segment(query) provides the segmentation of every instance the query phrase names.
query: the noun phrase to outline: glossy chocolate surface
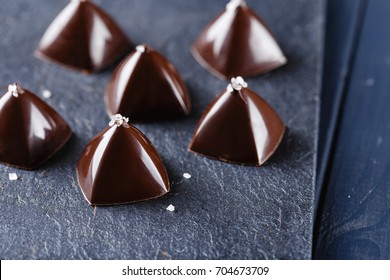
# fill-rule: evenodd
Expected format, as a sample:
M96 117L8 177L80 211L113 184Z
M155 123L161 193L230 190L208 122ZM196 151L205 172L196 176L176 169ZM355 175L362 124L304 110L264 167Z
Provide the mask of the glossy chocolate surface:
M8 165L24 169L34 169L48 159L68 141L72 134L71 129L60 115L52 108L39 98L29 91L14 84L16 92L9 91L0 98L0 161Z
M260 18L249 8L244 4L240 4L236 6L231 6L208 25L199 36L192 48L192 53L199 63L213 74L222 79L229 79L236 76L242 76L246 77L264 73L284 65L287 61L274 37L264 21Z
M164 119L182 117L189 114L191 106L190 98L185 85L180 76L171 63L159 53L146 45L136 47L136 51L127 56L121 64L116 69L105 93L105 97L106 109L109 115L120 114L128 116L133 121L154 121Z
M42 38L36 51L36 55L41 58L67 66L76 70L88 73L102 70L114 63L123 55L131 49L131 44L118 25L114 22L112 18L90 1L82 0L72 0L54 20L48 28Z
M251 165L263 165L267 160L275 151L282 139L285 131L285 126L280 118L270 105L254 92L246 88L239 90L235 90L231 92L227 90L215 99L206 110L201 119L195 131L189 150L205 156L227 162Z
M169 192L170 188L169 179L164 165L155 149L147 138L137 129L131 125L123 126L114 125L105 129L92 139L83 152L77 167L77 175L79 184L84 195L88 202L93 205L111 205L135 202L155 198L163 195Z

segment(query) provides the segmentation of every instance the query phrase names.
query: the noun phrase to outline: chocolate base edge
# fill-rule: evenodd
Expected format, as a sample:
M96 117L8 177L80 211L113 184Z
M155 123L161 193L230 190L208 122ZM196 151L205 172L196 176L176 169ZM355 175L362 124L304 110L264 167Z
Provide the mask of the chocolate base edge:
M203 68L216 77L222 80L228 80L232 77L226 77L226 76L215 69L204 59L198 51L194 44L190 50L190 51L192 55L195 59Z
M182 115L173 116L161 117L157 120L153 118L147 119L145 119L131 118L131 122L134 124L152 124L166 122L176 121L180 120L184 120L190 116L191 112L187 113L185 113L184 110ZM118 113L113 113L109 111L108 106L105 104L108 104L106 100L106 94L104 94L104 99L105 111L107 115L108 116L112 116L116 114Z
M131 47L126 51L122 54L116 59L112 61L103 67L95 69L86 69L78 67L77 67L73 65L58 61L48 56L43 53L37 48L34 52L34 56L39 59L43 61L48 62L51 64L55 65L75 71L85 75L90 75L96 73L102 72L114 65L120 62L122 58L126 55L127 52L131 50L132 47Z
M66 145L73 135L73 132L69 126L68 125L69 131L68 135L64 138L64 141L56 148L58 149L53 150L53 152L43 160L35 165L31 167L20 166L9 163L4 161L0 161L0 163L8 166L11 167L23 170L32 171L38 168L43 165L48 161L58 152Z
M79 178L79 175L77 165L76 168L76 172L77 182L80 190L84 198L88 203L89 205L94 206L103 207L107 207L121 205L126 205L135 203L139 203L155 199L162 197L168 194L171 190L171 184L169 180L168 183L167 187L168 191L160 195L151 197L146 199L133 201L129 202L117 203L101 204L91 203L91 202L86 196L83 190L82 190ZM166 172L167 172L166 168L165 171Z
M89 70L77 67L73 65L67 64L56 60L48 56L43 53L38 49L37 48L34 52L34 56L39 59L45 62L49 62L51 64L65 68L72 69L70 70L76 71L82 74L89 75L93 73L95 72L93 71L94 70ZM99 70L97 71L94 71L97 72L101 70Z
M195 59L202 67L208 71L213 75L218 78L222 80L229 80L234 76L241 76L247 78L248 78L264 74L270 72L287 64L288 63L288 59L284 55L283 57L283 61L275 61L269 64L271 65L267 67L262 67L252 71L247 72L239 73L236 74L231 77L228 77L224 74L220 72L210 65L203 57L198 51L194 43L190 50L191 53Z
M281 134L274 148L270 153L262 162L256 163L247 163L229 160L228 159L216 157L204 154L200 152L191 149L192 143L193 145L193 141L192 139L187 149L187 151L200 156L213 160L217 160L226 163L239 165L244 166L262 167L268 160L276 151L277 149L280 145L285 135L287 128L285 125Z

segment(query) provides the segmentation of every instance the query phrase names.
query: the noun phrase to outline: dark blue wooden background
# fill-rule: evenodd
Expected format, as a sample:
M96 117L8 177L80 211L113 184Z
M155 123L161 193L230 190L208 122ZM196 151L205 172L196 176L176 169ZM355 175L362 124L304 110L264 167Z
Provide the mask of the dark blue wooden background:
M318 155L317 182L317 199L319 199L316 224L314 234L314 258L323 259L390 259L390 96L390 0L329 0L323 79L320 133Z

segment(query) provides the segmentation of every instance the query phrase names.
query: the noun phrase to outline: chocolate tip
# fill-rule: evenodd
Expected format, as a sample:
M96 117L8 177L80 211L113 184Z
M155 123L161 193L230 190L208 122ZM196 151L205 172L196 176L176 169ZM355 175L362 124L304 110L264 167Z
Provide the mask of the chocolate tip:
M234 10L238 8L239 7L245 7L247 6L245 1L243 0L230 0L230 1L226 6L226 10Z

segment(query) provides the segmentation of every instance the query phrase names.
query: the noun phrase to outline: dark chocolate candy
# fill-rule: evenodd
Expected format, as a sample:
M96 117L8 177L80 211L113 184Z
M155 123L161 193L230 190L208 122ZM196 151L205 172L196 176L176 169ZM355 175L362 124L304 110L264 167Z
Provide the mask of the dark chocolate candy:
M251 76L264 73L284 65L287 61L271 32L263 20L254 13L251 9L247 7L244 1L240 1L232 0L227 6L225 11L209 24L200 35L192 47L192 53L199 63L216 76L223 79L229 79L236 76Z
M68 141L72 134L71 129L60 115L52 108L39 98L32 93L15 83L8 87L8 92L0 98L0 161L8 165L24 169L34 169L48 159L64 145Z
M155 198L163 195L169 192L170 188L169 179L164 165L157 152L148 139L137 129L127 123L128 120L120 115L112 116L110 125L91 140L83 151L77 167L77 174L78 182L85 197L90 204L95 205L110 205L130 203Z
M67 66L76 70L88 73L102 70L117 61L122 56L131 49L131 44L126 36L112 18L101 9L91 2L84 0L72 0L54 20L50 25L42 38L36 51L36 55L41 58Z
M273 154L282 140L285 130L285 126L280 118L267 102L251 90L247 88L247 85L240 76L232 79L232 84L229 85L226 91L216 98L209 106L204 113L197 127L193 138L189 146L189 150L205 156L227 162L259 166L266 162L269 157Z
M128 116L133 121L153 121L162 119L182 117L188 115L190 111L191 104L189 95L185 85L180 76L171 63L160 54L148 46L141 45L136 48L136 51L130 54L116 69L105 93L105 98L106 108L109 115L120 114Z

